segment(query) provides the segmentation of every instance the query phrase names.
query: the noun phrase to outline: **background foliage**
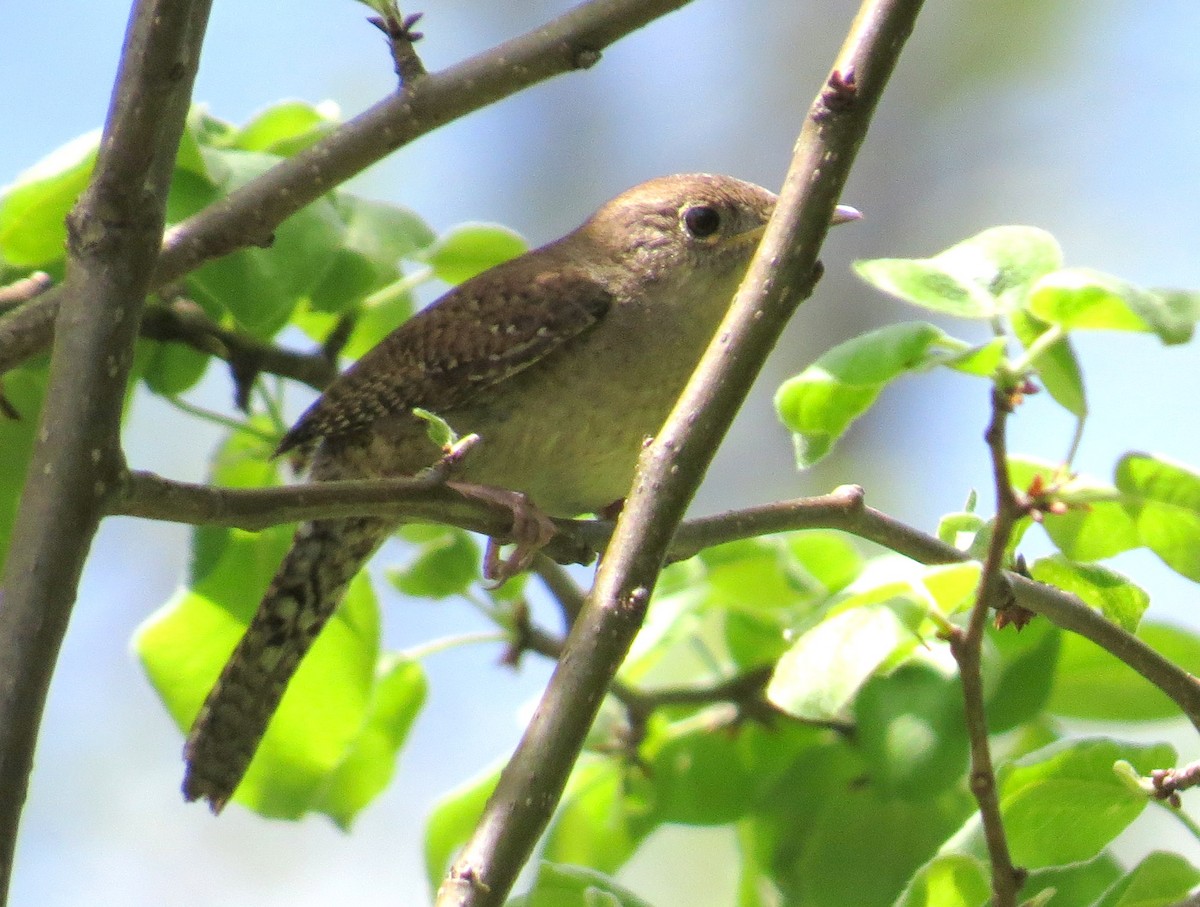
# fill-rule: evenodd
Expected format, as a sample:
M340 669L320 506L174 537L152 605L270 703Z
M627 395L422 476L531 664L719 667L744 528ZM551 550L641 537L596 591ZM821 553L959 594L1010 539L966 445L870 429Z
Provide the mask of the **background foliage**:
M909 831L916 823L930 836L912 836L910 852L898 851L894 867L881 867L881 892L893 880L907 876L930 841L941 838L964 822L970 806L950 782L954 779L948 766L962 763L962 740L951 730L958 705L944 665L931 655L884 676L853 676L853 665L844 666L852 675L832 670L829 679L844 681L841 690L784 689L789 706L810 717L852 707L852 716L861 725L879 729L850 746L835 732L792 728L766 734L751 724L731 737L705 732L706 724L691 715L659 715L648 729L641 755L650 763L646 778L613 767L614 760L599 759L587 766L552 837L550 857L557 862L595 862L611 870L655 829L672 822L714 827L741 818L746 824L736 832L739 847L752 856L751 867L763 867L786 884L818 886L829 900L803 889L804 896L845 904L838 886L862 881L844 872L847 848L888 827ZM430 265L452 280L471 267L456 262L455 252L472 253L472 233L442 234L461 239L434 243L435 232L414 215L349 198L329 202L298 218L273 251L285 256L280 267L273 255L246 253L240 259L199 273L190 291L209 313L235 320L241 327L267 335L302 310L298 330L322 337L334 313L364 292L377 288L394 276L395 257L408 258L407 274ZM902 128L884 118L872 136L878 148L860 176L861 190L852 200L870 211L871 219L854 240L836 237L826 258L833 278L847 268L834 262L844 244L854 242L855 255L930 254L989 222L1028 221L1048 226L1066 245L1070 262L1102 264L1103 268L1153 283L1195 284L1194 275L1174 265L1175 241L1152 242L1163 224L1146 216L1141 204L1155 196L1145 193L1136 205L1127 205L1133 174L1125 178L1109 202L1128 216L1100 220L1113 226L1106 232L1117 251L1103 254L1090 247L1100 242L1090 235L1085 241L1070 230L1073 218L1094 228L1097 201L1081 195L1062 201L1070 210L1043 207L1052 193L1039 193L1037 184L1016 196L1006 206L989 201L995 214L982 214L980 196L1006 197L994 187L1017 182L1018 176L992 178L985 194L963 181L949 196L938 196L939 181L913 184L926 186L928 197L898 199L895 158L917 153L898 140ZM366 848L372 830L389 839L388 851L404 846L395 844L394 825L415 824L398 816L423 789L445 790L448 778L465 778L507 749L515 726L508 705L495 705L493 687L510 685L510 697L518 698L540 681L540 668L526 664L524 677L513 681L489 664L477 647L436 656L443 674L474 678L463 692L447 693L443 681L440 704L436 677L425 716L446 715L427 729L427 757L446 761L444 775L430 784L427 769L405 763L398 791L390 796L374 818L368 810L355 837L338 841L313 823L297 828L268 828L230 816L213 826L203 814L179 810L176 828L191 828L199 838L202 864L224 858L236 866L239 834L257 846L275 838L287 855L279 857L278 872L288 874L273 883L261 875L261 866L249 868L232 889L244 893L249 884L285 890L307 889L317 898L329 875L318 862L296 867L296 848L327 849L332 854ZM830 597L859 576L860 560L839 548L836 540L819 536L817 542L776 541L742 544L708 553L699 564L677 568L679 575L663 588L665 613L705 632L705 659L715 651L730 661L717 664L751 665L750 656L761 657L769 644L781 648L777 630L802 614L824 612ZM984 402L980 389L942 393L949 386L940 375L909 382L885 393L883 414L864 417L838 467L826 462L813 473L808 491L823 491L837 481L861 481L868 486L871 501L931 527L941 513L957 508L972 484L984 488L983 473L964 478L964 462L983 463L981 448L972 446L984 420ZM1060 719L1104 721L1167 718L1171 713L1161 699L1142 692L1118 668L1081 641L1036 624L1012 642L996 636L990 669L1001 685L992 691L994 731L1006 731L1030 725L1011 753L1033 752L1049 740ZM1087 470L1098 477L1113 475L1112 487L1128 498L1144 488L1147 467L1157 476L1171 469L1160 461L1142 458L1117 459L1125 451L1142 446L1187 458L1194 451L1194 418L1163 396L1169 391L1170 380L1155 380L1155 367L1182 372L1193 359L1165 358L1151 342L1125 339L1111 346L1092 346L1084 350L1084 367L1095 415L1082 456ZM173 201L175 214L254 172L264 154L286 152L305 140L305 134L325 128L323 111L297 104L247 119L247 126L230 129L211 117L198 116L193 134L197 153L180 159L189 181L182 181ZM143 693L133 693L133 705L124 707L136 723L132 739L116 740L118 731L97 730L93 725L89 750L96 756L87 787L125 793L133 789L138 811L159 815L173 809L177 771L175 741L165 724L152 725L153 705ZM1141 771L1172 761L1163 749L1142 744L1106 744L1095 740L1068 750L1066 755L1043 754L1002 778L1006 806L1034 817L1041 806L1029 790L1052 789L1056 779L1077 783L1084 777L1094 789L1089 791L1089 801L1109 804L1114 820L1104 833L1118 832L1124 823L1117 821L1142 809L1138 796L1120 784L1113 784L1112 761L1123 757ZM658 159L645 149L637 149L636 170L603 185L580 185L581 168L537 167L539 148L523 146L518 132L512 142L524 154L519 168L540 172L537 192L556 199L554 217L544 229L544 238L569 227L592 205L580 193L589 192L592 201L611 195L616 188L656 172L701 168L728 170L770 183L791 139L775 145L776 160L735 162L714 149L704 157L693 148L681 157L679 130L666 129L672 138ZM108 533L109 562L117 567L96 567L72 641L68 643L67 663L82 656L82 647L119 651L121 638L157 602L168 596L165 588L183 574L178 555L156 580L152 572L144 584L149 588L139 608L123 612L117 605L135 590L129 590L130 568L121 565L145 566L145 548L124 542L127 529L117 528ZM171 446L185 447L191 456L178 468L159 467L175 476L198 470L211 451L215 432L191 434L191 418L172 423L187 427L190 433L163 430L164 421L175 417L141 397L128 432L151 442L138 466L166 464ZM420 177L436 200L415 206L430 216L511 218L511 198L489 201L485 192L447 191L457 180L438 181L437 168L408 155L397 183L406 188ZM5 247L5 259L20 266L52 262L61 249L61 234L54 234L53 204L27 207L23 213L10 197L0 218L0 236L38 240L29 246ZM867 627L845 627L831 617L821 624L822 633L871 632L881 638L879 661L865 670L866 675L905 646L912 650L911 626L903 622L914 610L884 606L892 593L854 609ZM1079 903L1091 903L1116 875L1111 858L1094 856L1108 838L1080 842L1063 835L1064 853L1054 859L1087 860L1069 872L1046 869L1060 889L1092 893L1080 895ZM189 351L147 344L139 363L146 385L159 394L182 393L201 377L203 360ZM948 856L924 869L907 903L950 903L921 891L945 892L949 888L969 893L978 890L978 850ZM664 616L659 629L668 655L644 653L625 669L638 682L677 676L699 658ZM428 617L432 608L402 601L389 609L393 624L408 623L413 629L384 646L387 650L442 634L431 621L458 626L473 621L469 607L438 606L439 616ZM1034 422L1033 441L1021 449L1036 453L1041 462L1029 461L1029 474L1059 459L1070 437L1070 418L1052 416L1053 436L1039 418L1040 401L1031 406L1032 416L1023 413L1017 421ZM221 585L221 557L237 557L238 547L252 544L234 532L193 547L193 594L204 582ZM1109 891L1103 903L1124 903L1122 894L1164 878L1176 878L1174 892L1195 881L1178 858L1150 856L1139 872L1122 882L1122 891ZM92 865L94 885L134 856L134 848L118 853L112 837L86 844L86 828L68 832L84 865ZM839 341L858 332L844 325L845 310L867 308L862 301L889 312L879 298L858 288L840 291L836 278L822 286L821 298L838 300L838 311L825 311ZM1046 531L1067 554L1087 561L1117 553L1078 546L1096 545L1096 538L1111 540L1115 536L1110 525L1101 535L1047 521ZM707 501L708 506L746 504L744 472L761 473L759 468L745 469L745 453L726 461L727 470L710 483L721 490ZM87 693L69 699L63 692L51 713L50 726L72 727L72 737L95 721L84 714L101 708ZM389 318L397 317L412 303L406 294L393 294L372 308L353 338L350 353L368 343L372 331L381 331ZM1059 582L1075 582L1081 595L1090 590L1108 605L1102 593L1115 585L1105 573L1078 576L1051 556L1034 568ZM211 474L223 481L267 481L262 473L251 475L245 456L256 453L227 444ZM431 868L461 832L450 814L465 801L448 800L430 834ZM411 676L407 661L395 665L395 714L411 714L417 708L422 681ZM1183 631L1153 622L1145 630L1162 650L1194 659L1195 642ZM36 371L6 380L5 393L23 413L36 407L39 383ZM63 773L78 771L78 753L61 750L57 756L52 743L35 784L42 785L44 799L57 765ZM907 331L900 339L914 343L922 355L943 358L954 345L924 327ZM189 857L191 869L174 874L173 882L193 889L188 903L203 903L213 893L203 870ZM461 715L470 715L479 739L486 742L484 754L447 755L447 750L460 750ZM149 863L171 867L178 852L196 848L174 839L151 841ZM1068 370L1052 396L1070 412L1079 416L1083 398ZM889 99L896 118L909 111L905 101L920 94L922 79L910 74L907 87L899 80ZM1118 582L1120 601L1111 605L1113 616L1136 623L1143 600ZM1021 74L975 66L973 78L990 87L992 101L1004 98L1004 80ZM208 405L223 405L230 388L218 369L206 378L199 391ZM140 767L141 783L106 774L107 753L124 752L131 755L122 762ZM446 593L428 586L428 577L440 574L417 567L395 577L405 590ZM843 792L863 773L879 780L883 790L858 789L848 801L844 796L835 799L843 812L833 812L827 790ZM937 427L929 419L898 416L906 399L936 400ZM926 579L913 578L910 596L925 609L931 598L952 612L962 600L941 603ZM928 19L923 24L933 35L940 29L956 29L958 34L982 33L987 23ZM941 133L943 144L934 150L934 159L952 160L971 151L970 143ZM28 423L0 424L6 458L10 449L19 453ZM52 832L58 834L56 822L48 816L31 822L29 853L36 855L39 842ZM79 154L80 167L68 168L60 183L46 190L52 197L70 196L71 179L80 180L87 154ZM379 248L362 226L387 219L396 245ZM779 451L776 462L784 462L789 453L784 437L759 424L746 431L751 437L768 437ZM424 563L458 549L459 542L425 538ZM395 882L395 869L380 860L365 860L368 875L354 883L368 886L373 873ZM856 458L872 456L868 447L873 430L886 433L888 456L855 463ZM71 883L19 873L39 896ZM954 99L936 96L922 116L937 129L940 112L952 109ZM1159 614L1168 613L1173 590L1189 587L1162 584L1151 597ZM1151 550L1158 550L1141 530L1144 507L1127 532L1115 535L1131 543L1146 542ZM542 871L546 885L571 886L579 879L568 869ZM599 843L582 841L571 828L599 826L609 830ZM382 55L374 45L364 46L357 60L368 61L387 77ZM712 38L705 37L703 17L712 13L679 14L698 30L690 46ZM347 799L323 806L340 821L349 820L345 804L362 793L346 792ZM1027 48L1023 76L1031 80L1041 60L1037 48ZM923 240L906 228L923 221L937 223L936 236ZM745 23L744 44L760 54L761 31ZM14 171L72 133L65 133L29 153L9 171ZM951 567L940 588L951 598L962 582ZM782 351L800 363L832 344L811 342L808 353ZM275 94L257 93L245 112L296 88L280 88ZM793 816L807 815L803 841L791 838ZM1077 151L1067 129L1052 130L1058 146ZM1159 258L1132 261L1136 248L1158 247ZM1119 21L1102 19L1097 13L1090 26L1098 30L1092 40L1112 50L1097 22ZM108 806L94 825L112 829L118 822ZM1109 443L1104 419L1120 421L1121 435ZM797 481L789 469L776 482L796 494ZM1096 504L1086 513L1119 519L1126 509L1106 511ZM1039 158L1027 149L1011 163L1031 167ZM815 334L814 321L822 317L809 310L800 315L806 329ZM649 31L636 40L668 44L662 32ZM531 110L555 110L546 95L531 102ZM874 183L872 168L893 170L885 183ZM731 103L732 116L753 116L753 108ZM119 661L113 670L129 682L135 672ZM638 46L612 53L619 69L623 55L635 56ZM1149 559L1133 562L1127 571L1140 577ZM930 444L937 455L916 454L916 441ZM114 613L123 615L113 631L100 624ZM723 122L712 113L699 119L714 130ZM1128 242L1125 224L1137 224L1138 242ZM491 160L476 167L513 167L512 161ZM393 740L372 742L385 750L400 743L401 732ZM1133 404L1122 404L1118 393L1132 388ZM274 429L264 402L266 418L259 427L267 433ZM365 687L344 692L363 703ZM465 23L445 23L446 39ZM1172 212L1176 199L1162 200L1159 210ZM754 498L776 495L777 488L759 489ZM89 110L85 126L94 124L99 106ZM10 481L20 473L4 469L0 482ZM806 98L816 77L796 90ZM182 593L177 604L203 604ZM305 342L295 330L285 337L297 344ZM556 86L543 92L589 91ZM951 455L959 443L973 454ZM801 372L801 365L783 366L789 375ZM970 528L971 520L963 517L953 527ZM1105 185L1098 172L1087 186ZM1171 564L1183 573L1189 573L1185 561ZM1011 15L1034 16L1014 5ZM911 172L920 177L923 165L911 163ZM803 550L807 544L822 546L817 554ZM985 335L977 332L967 344L978 344ZM254 288L254 293L229 292L236 287ZM297 395L288 397L289 410L298 406ZM888 478L901 475L905 481L890 486ZM120 579L111 592L104 578ZM149 836L130 831L140 845ZM119 892L120 885L101 885L102 890ZM1001 157L998 140L988 152ZM819 773L826 781L813 785L810 780ZM268 547L270 535L252 545ZM201 137L212 141L202 155ZM1028 125L1030 113L1014 118ZM501 247L503 234L489 234ZM454 734L454 746L446 747L447 735ZM230 607L234 596L218 596ZM571 184L569 195L555 186ZM47 219L40 225L30 220L38 215ZM0 507L12 500L10 487ZM906 203L902 214L891 205ZM1110 730L1086 725L1084 731ZM161 633L170 625L152 624ZM677 891L676 877L666 890ZM1029 110L1047 102L1044 95ZM115 801L130 803L127 793ZM781 17L782 7L768 12ZM794 72L787 79L803 82ZM101 714L111 714L107 701ZM72 681L69 667L64 686Z

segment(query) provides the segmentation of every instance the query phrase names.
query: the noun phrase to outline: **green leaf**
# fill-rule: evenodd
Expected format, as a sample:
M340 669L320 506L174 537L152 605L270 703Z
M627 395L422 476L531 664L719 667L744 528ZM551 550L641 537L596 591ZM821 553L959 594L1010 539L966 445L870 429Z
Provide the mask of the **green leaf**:
M959 784L968 759L969 749L963 723L963 705L961 687L957 677L947 675L927 664L911 663L902 666L887 676L871 678L861 689L854 703L854 723L870 781L884 792L902 797L919 799L933 796L951 785Z
M311 804L311 809L328 815L344 830L348 830L354 817L385 789L393 776L397 757L425 700L427 684L423 668L418 662L403 658L396 658L378 674L362 728Z
M209 355L179 343L146 342L150 351L145 363L143 377L148 388L155 393L164 396L176 396L194 386L203 376L209 362Z
M1013 488L1026 493L1033 485L1036 476L1045 487L1058 486L1057 497L1070 505L1064 514L1046 513L1043 518L1043 526L1047 534L1067 558L1076 561L1099 561L1143 544L1137 526L1124 505L1117 489L1081 475L1063 476L1060 466L1031 458L1010 456L1009 469Z
M588 865L607 872L614 872L624 864L655 826L637 796L631 793L628 769L619 759L601 756L584 758L574 769L556 814L547 832L543 855L550 860Z
M424 845L426 878L432 891L436 891L460 848L468 841L499 779L501 765L497 765L442 796L435 805L426 823Z
M361 198L345 193L336 193L331 200L344 228L341 245L326 275L310 294L312 307L319 311L339 313L359 305L368 294L373 294L401 280L400 260L415 257L435 240L435 234L423 220L409 209ZM387 294L386 298L363 312L359 320L383 319L378 326L357 324L355 334L345 352L354 359L402 322L413 309L411 294L406 292ZM365 339L359 335L365 332L374 335ZM404 305L398 306L397 295Z
M991 892L990 878L986 869L980 861L968 856L955 854L943 854L920 869L909 884L896 907L981 907L988 902Z
M644 747L648 757L648 775L652 797L652 816L657 824L675 823L704 826L730 824L752 810L799 754L817 739L821 731L798 725L783 725L772 728L748 723L716 733L702 715L694 715L677 722L660 735L666 738L661 744L655 739L649 739Z
M207 310L228 310L241 326L261 337L271 336L288 321L296 306L319 286L333 264L344 234L345 227L333 203L327 198L312 203L287 219L276 229L270 247L244 249L205 264L187 278L188 289ZM280 159L267 154L230 149L204 148L204 157L214 176L214 197L221 197L241 187L270 169Z
M418 668L393 665L379 675L379 609L365 573L352 582L342 603L300 665L234 798L262 815L294 819L312 811L323 812L344 827L391 776L397 752L424 697L424 681ZM134 648L152 684L181 729L188 728L253 614L291 539L290 526L257 532L202 527L194 533L190 583L143 623L135 635ZM211 470L212 483L236 488L275 484L277 467L266 459L268 444L255 435L234 432L220 449Z
M1124 870L1107 851L1093 860L1065 867L1054 867L1030 873L1021 891L1022 904L1053 888L1054 893L1049 902L1049 907L1072 907L1076 905L1091 905L1117 880L1124 876Z
M753 823L758 850L753 859L771 869L772 880L783 896L773 903L823 907L891 907L916 871L933 857L945 840L974 810L974 804L965 788L951 787L935 797L911 800L888 797L869 782L863 783L862 769L847 746L810 747L780 781L772 795L764 798L761 816L740 823L744 827ZM869 871L856 871L853 867L869 867Z
M1080 419L1086 418L1088 410L1082 374L1075 352L1068 339L1064 336L1044 349L1032 362L1044 387L1055 401L1068 411ZM1023 346L1028 349L1049 329L1049 325L1033 316L1023 309L1015 309L1010 314L1010 323L1014 333Z
M375 786L378 779L391 774L391 754L376 740L363 741L363 735L377 736L379 729L369 723L376 693L375 667L378 656L378 609L365 575L354 580L339 610L323 630L294 677L233 800L267 817L296 819L311 811L323 811L344 826L362 804L360 789L337 775L348 757L364 775L363 787ZM181 729L187 729L258 604L270 565L277 561L288 538L257 538L241 532L232 539L205 580L191 590L183 590L140 627L133 642L144 669ZM331 780L342 784L337 791L329 787Z
M613 879L591 868L542 861L530 889L526 895L509 901L510 907L652 907L648 903L616 883Z
M1066 634L1047 710L1063 717L1115 722L1152 721L1176 718L1180 715L1179 706L1158 688L1117 658L1088 640L1073 634ZM1137 634L1143 641L1184 670L1194 675L1200 675L1200 638L1186 630L1162 624L1144 623Z
M88 183L97 154L100 132L95 130L68 142L23 173L0 195L0 259L15 268L44 268L65 258L66 229L65 218Z
M1200 870L1177 854L1157 851L1146 856L1138 865L1128 872L1107 891L1095 907L1176 907L1200 881Z
M1115 479L1116 486L1124 494L1123 503L1135 522L1141 541L1174 570L1194 581L1200 582L1200 475L1188 468L1148 454L1130 453L1118 462Z
M836 532L815 530L788 534L783 539L783 543L805 572L821 585L830 594L837 593L858 578L864 568L864 560L857 548L846 535Z
M1046 275L1032 288L1028 303L1029 311L1040 320L1070 330L1096 329L1153 332L1166 344L1184 343L1191 339L1196 313L1176 295L1166 297L1110 275L1084 268L1068 268Z
M1034 579L1074 594L1109 619L1131 633L1135 632L1143 614L1149 605L1149 595L1125 576L1102 565L1075 562L1057 554L1035 561L1030 572Z
M767 689L767 698L780 709L798 718L817 721L844 719L851 702L861 687L880 666L899 652L911 650L917 643L917 637L901 623L894 610L884 605L867 605L833 614L803 635L779 660Z
M1018 632L1014 627L988 631L986 655L987 700L986 705L989 732L1002 733L1039 719L1050 695L1058 662L1063 633L1047 621L1035 621Z
M463 594L480 577L481 561L479 548L467 532L450 527L437 527L441 530L436 536L426 539L421 545L416 559L404 568L392 569L387 572L388 579L402 594L413 596L440 599Z
M496 265L522 254L527 248L527 244L520 235L508 228L492 224L464 224L454 228L440 238L426 250L423 256L438 278L450 284L458 284Z
M1148 801L1145 796L1128 788L1111 769L1117 759L1127 759L1141 775L1175 762L1175 751L1166 744L1140 745L1103 738L1093 738L1052 745L1004 766L998 774L999 799L1014 863L1033 869L1090 860L1141 813Z
M340 118L336 105L327 102L316 106L296 99L275 104L258 114L231 137L233 146L242 150L264 152L281 156L290 156L313 144L336 126Z
M752 538L711 547L698 556L707 569L703 582L707 607L756 613L788 608L821 594L822 590L813 589L809 576L800 574L786 548L773 539Z
M827 352L800 374L783 383L775 395L776 410L784 424L792 433L800 468L810 466L825 456L853 421L870 407L886 385L906 373L926 370L960 355L969 346L928 323L904 323L881 328L840 344Z
M1061 250L1051 235L1037 228L1016 226L1003 226L986 230L929 259L884 259L856 262L854 268L862 278L883 291L920 307L964 318L989 319L1015 306L1034 280L1061 267Z
M44 366L40 368L19 368L4 373L0 386L0 391L21 417L14 420L0 414L0 449L3 453L4 467L0 469L0 569L5 562L18 506L35 440L41 406L46 384L46 370Z

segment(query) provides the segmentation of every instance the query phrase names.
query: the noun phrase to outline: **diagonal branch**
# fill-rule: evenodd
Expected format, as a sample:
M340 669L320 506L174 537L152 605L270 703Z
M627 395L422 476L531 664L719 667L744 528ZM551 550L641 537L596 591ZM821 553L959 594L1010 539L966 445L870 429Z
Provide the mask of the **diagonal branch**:
M502 904L553 813L603 697L636 634L675 529L719 443L795 307L810 292L818 274L817 253L871 116L921 6L919 0L866 0L826 85L806 119L775 213L731 309L666 424L643 453L632 489L586 604L533 718L501 777L473 835L443 883L437 899L438 907L479 907Z
M149 289L156 289L182 277L204 263L250 245L267 245L278 224L332 189L403 146L445 124L556 75L593 66L605 48L631 32L687 4L690 0L590 0L535 30L438 73L420 76L320 141L180 224L166 236ZM52 290L0 320L0 375L48 347L63 292Z
M107 499L123 472L119 424L140 316L162 235L168 188L196 73L211 0L142 0L134 4L97 161L90 185L68 218L67 280L60 292L51 291L61 304L40 426L14 528L0 595L0 766L0 898L7 890L16 835L47 690L76 594L79 577ZM49 293L29 305L39 306Z

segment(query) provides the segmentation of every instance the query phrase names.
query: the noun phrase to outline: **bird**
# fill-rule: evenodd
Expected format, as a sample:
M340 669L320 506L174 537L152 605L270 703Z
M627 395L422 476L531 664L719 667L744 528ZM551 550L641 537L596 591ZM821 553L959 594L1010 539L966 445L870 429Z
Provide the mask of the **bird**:
M658 431L721 322L776 204L774 192L731 176L679 173L650 180L619 194L568 235L485 271L459 285L404 322L336 378L283 437L276 451L308 464L308 482L410 476L437 462L443 453L413 408L433 412L459 434L475 433L480 440L455 467L454 477L474 487L520 494L548 518L601 512L626 497L643 443ZM338 605L349 582L398 525L385 517L366 516L302 522L259 607L195 718L185 745L184 798L204 799L217 814L234 794L296 669ZM832 222L855 219L858 213L840 206Z

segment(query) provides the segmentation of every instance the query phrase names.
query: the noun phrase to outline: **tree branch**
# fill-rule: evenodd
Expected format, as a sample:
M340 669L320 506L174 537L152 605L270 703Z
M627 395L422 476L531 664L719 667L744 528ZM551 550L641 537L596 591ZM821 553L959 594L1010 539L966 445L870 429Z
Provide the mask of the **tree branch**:
M991 390L992 417L985 435L992 462L996 502L996 512L973 606L965 632L954 628L949 635L950 650L958 664L964 697L964 712L971 759L969 786L978 804L991 864L993 900L995 907L1014 907L1026 874L1013 866L998 799L993 763L991 759L981 664L982 643L988 616L992 610L1002 611L1008 603L1004 571L1004 561L1013 530L1023 511L1013 491L1007 463L1006 426L1014 403L1001 375Z
M641 624L654 584L676 527L715 450L796 305L811 291L817 273L817 254L857 150L865 136L869 120L921 5L919 0L868 0L863 6L824 89L807 117L774 215L730 311L667 422L643 455L628 499L586 605L571 634L539 706L486 807L475 832L442 885L437 901L440 907L479 907L502 904L553 812L602 699Z
M107 504L107 513L199 525L218 525L254 531L288 522L355 515L382 515L404 522L436 522L502 538L511 527L511 514L506 507L460 495L452 489L423 479L402 479L325 482L271 488L233 489L172 481L148 472L131 471ZM690 520L679 527L668 550L668 562L682 561L711 546L776 533L808 529L841 530L927 565L967 562L972 556L865 504L861 487L844 485L830 494L780 502ZM1171 698L1200 731L1200 684L1187 672L1071 594L1008 571L1004 577L1017 604L1050 620L1056 626L1085 637L1134 669ZM603 520L555 520L561 531L543 551L560 563L586 563L607 546L614 524ZM560 605L568 628L573 625L580 609L581 597L571 578L549 561L537 563L537 571Z
M266 245L280 222L399 148L445 124L556 75L595 65L602 50L636 29L687 4L690 0L590 0L539 28L438 73L421 76L326 137L172 229L166 236L149 289L156 289L178 279L208 261L250 245ZM54 289L0 319L0 375L49 345L62 293Z
M77 591L78 578L106 503L123 471L119 424L140 316L162 235L168 187L190 100L211 0L142 0L134 5L94 173L88 187L68 219L67 281L56 297L61 303L44 408L5 567L0 614L0 773L0 897L6 896L15 841L46 694ZM25 308L38 306L49 292Z
M273 374L301 382L319 391L324 389L338 373L336 357L323 350L307 353L290 350L224 327L213 320L196 303L184 298L176 298L169 302L148 305L143 315L141 335L148 339L181 343L226 361L234 377L235 400L241 409L247 409L249 391L256 376L263 373Z

